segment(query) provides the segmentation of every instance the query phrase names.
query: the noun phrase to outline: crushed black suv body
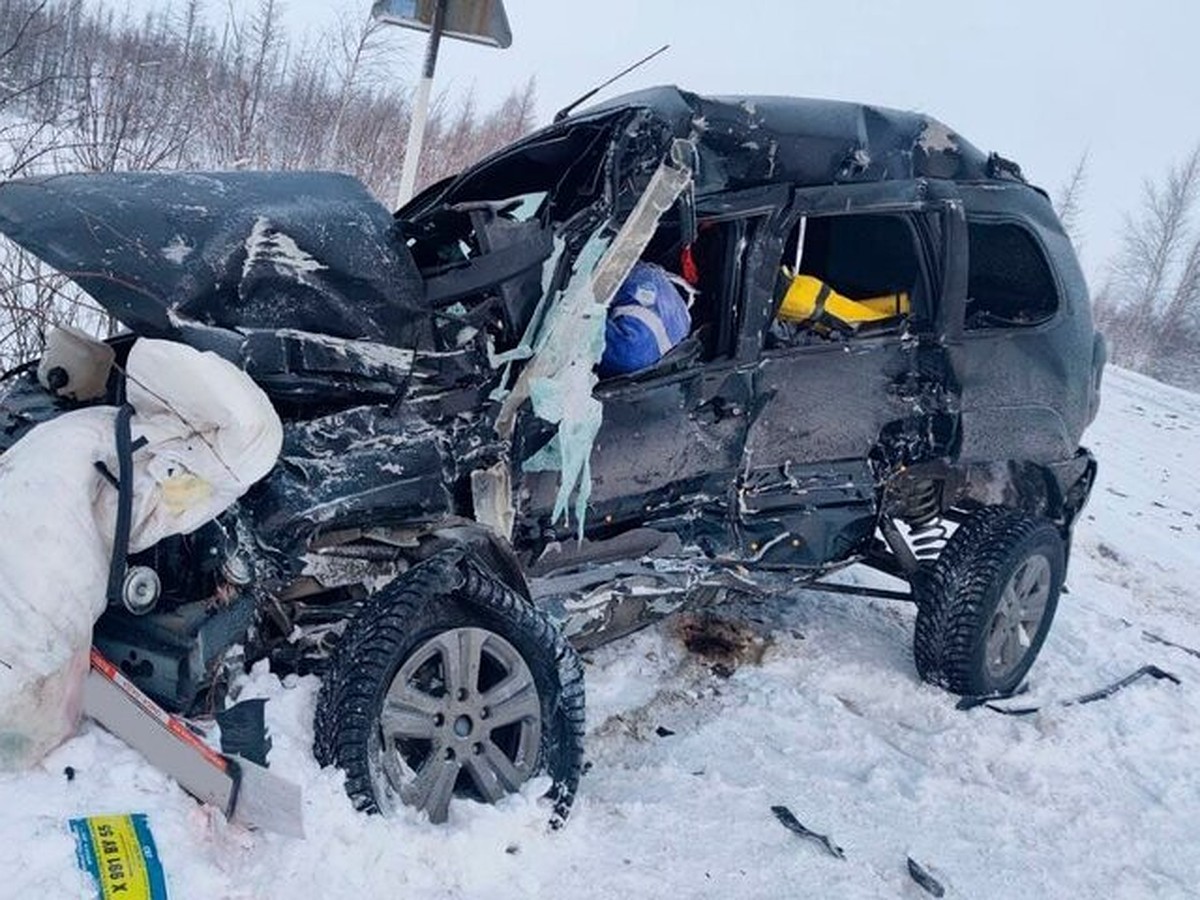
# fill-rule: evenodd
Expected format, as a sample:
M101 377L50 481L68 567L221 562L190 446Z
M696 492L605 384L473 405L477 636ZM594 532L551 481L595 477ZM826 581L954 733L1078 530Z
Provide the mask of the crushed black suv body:
M420 773L443 745L435 732L417 749L376 730L359 741L334 709L355 683L350 671L380 631L353 623L403 608L430 633L498 634L491 663L525 662L542 695L549 691L521 631L497 624L528 608L545 617L525 631L556 627L579 647L592 646L679 608L701 588L752 589L760 574L784 573L806 582L861 562L907 582L918 605L916 664L922 676L964 694L1014 689L1046 636L1064 574L1072 526L1089 493L1096 465L1079 441L1096 412L1104 351L1073 250L1044 193L1026 184L1016 166L925 116L850 103L780 98L708 98L664 87L623 97L557 122L424 192L393 217L349 177L310 173L63 176L0 185L0 231L75 280L131 332L111 340L120 355L136 336L167 338L215 352L245 368L270 396L286 424L281 463L231 513L197 533L149 552L165 583L159 611L137 618L116 606L100 621L96 641L155 696L187 709L234 641L282 666L328 673L318 720L318 756L347 768L351 793L366 808L386 808L385 793L414 802L379 759L394 751ZM600 381L596 373L608 300L639 258L687 275L697 289L691 334L649 369ZM894 315L862 324L819 314L799 323L779 317L790 280L804 275L848 298L904 297ZM0 449L64 408L27 376L12 376L0 401ZM506 788L537 766L520 741L567 746L582 732L580 708L541 706L539 738L511 737ZM436 652L397 637L375 681L359 686L377 715L415 657ZM495 785L468 766L452 791L494 799ZM444 622L413 595L415 585L457 607ZM445 807L420 793L414 801L439 815Z

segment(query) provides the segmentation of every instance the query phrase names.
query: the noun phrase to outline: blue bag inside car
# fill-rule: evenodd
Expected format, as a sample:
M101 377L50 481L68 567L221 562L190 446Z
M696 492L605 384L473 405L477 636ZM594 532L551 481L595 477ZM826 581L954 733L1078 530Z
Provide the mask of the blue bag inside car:
M686 302L667 270L658 265L639 261L619 289L609 307L605 333L605 348L599 367L601 377L632 373L653 365L690 332L691 319Z

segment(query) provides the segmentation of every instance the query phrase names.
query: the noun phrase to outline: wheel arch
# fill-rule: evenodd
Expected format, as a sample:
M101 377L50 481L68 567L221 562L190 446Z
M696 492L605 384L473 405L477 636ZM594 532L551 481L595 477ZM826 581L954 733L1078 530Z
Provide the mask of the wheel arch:
M1095 476L1095 462L1086 451L1081 450L1074 458L1060 462L1047 464L1012 460L992 463L970 464L962 469L953 505L973 509L989 506L1001 506L1022 511L1031 516L1045 519L1057 525L1065 539L1069 539L1072 524L1085 503Z
M554 781L546 797L552 801L551 827L561 826L571 806L583 765L584 706L582 666L576 654L549 618L505 584L468 548L461 544L445 547L409 570L363 605L334 649L330 667L323 678L314 717L314 752L321 765L335 764L346 772L346 789L357 809L369 812L386 811L388 804L378 792L377 771L372 769L374 718L390 682L408 650L430 633L458 628L486 628L510 642L539 680L542 707L541 764Z
M510 544L491 529L476 522L464 521L447 524L433 529L429 533L431 539L427 544L429 556L454 548L462 549L472 555L499 580L526 600L532 602L530 589L519 561Z

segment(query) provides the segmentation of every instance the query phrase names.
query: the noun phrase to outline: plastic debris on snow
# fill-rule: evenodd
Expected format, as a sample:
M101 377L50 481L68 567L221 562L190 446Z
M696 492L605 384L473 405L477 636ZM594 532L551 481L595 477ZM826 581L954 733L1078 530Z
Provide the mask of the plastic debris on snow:
M1107 698L1144 677L1148 676L1160 681L1167 680L1177 685L1181 684L1181 680L1174 674L1154 665L1144 665L1132 673L1098 690L1054 704L1063 707L1084 705ZM992 711L1006 715L1017 716L1030 715L1044 708L1040 706L1018 707L1004 707L996 705L990 701L1015 696L1013 695L989 695L974 697L964 697L956 703L956 709L967 710L982 706ZM1022 692L1019 688L1017 693Z
M945 890L942 884L935 878L920 864L908 856L907 861L907 868L912 879L928 893L935 897L940 898L945 895Z
M800 822L788 807L781 805L772 805L771 811L783 826L794 833L802 837L813 840L819 843L827 850L829 854L839 859L845 859L845 854L841 847L835 844L829 836L815 832L809 829Z

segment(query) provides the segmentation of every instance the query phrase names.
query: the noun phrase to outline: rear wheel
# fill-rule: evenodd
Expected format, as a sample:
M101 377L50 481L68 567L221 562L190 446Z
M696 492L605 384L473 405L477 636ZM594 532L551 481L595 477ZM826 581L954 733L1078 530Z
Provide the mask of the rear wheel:
M581 770L584 703L581 665L574 651L543 613L493 578L473 559L452 551L413 569L395 586L372 599L349 624L336 649L318 701L315 750L319 761L345 769L347 791L361 810L391 812L400 802L426 811L433 822L445 821L453 797L495 803L537 774L550 774L556 818L562 819L571 803Z
M934 565L914 584L919 604L914 642L914 657L919 674L926 680L962 695L1006 694L1016 689L1035 660L1048 633L1055 612L1065 570L1065 546L1057 528L1047 521L1035 519L1020 511L996 507L978 511L954 533Z

